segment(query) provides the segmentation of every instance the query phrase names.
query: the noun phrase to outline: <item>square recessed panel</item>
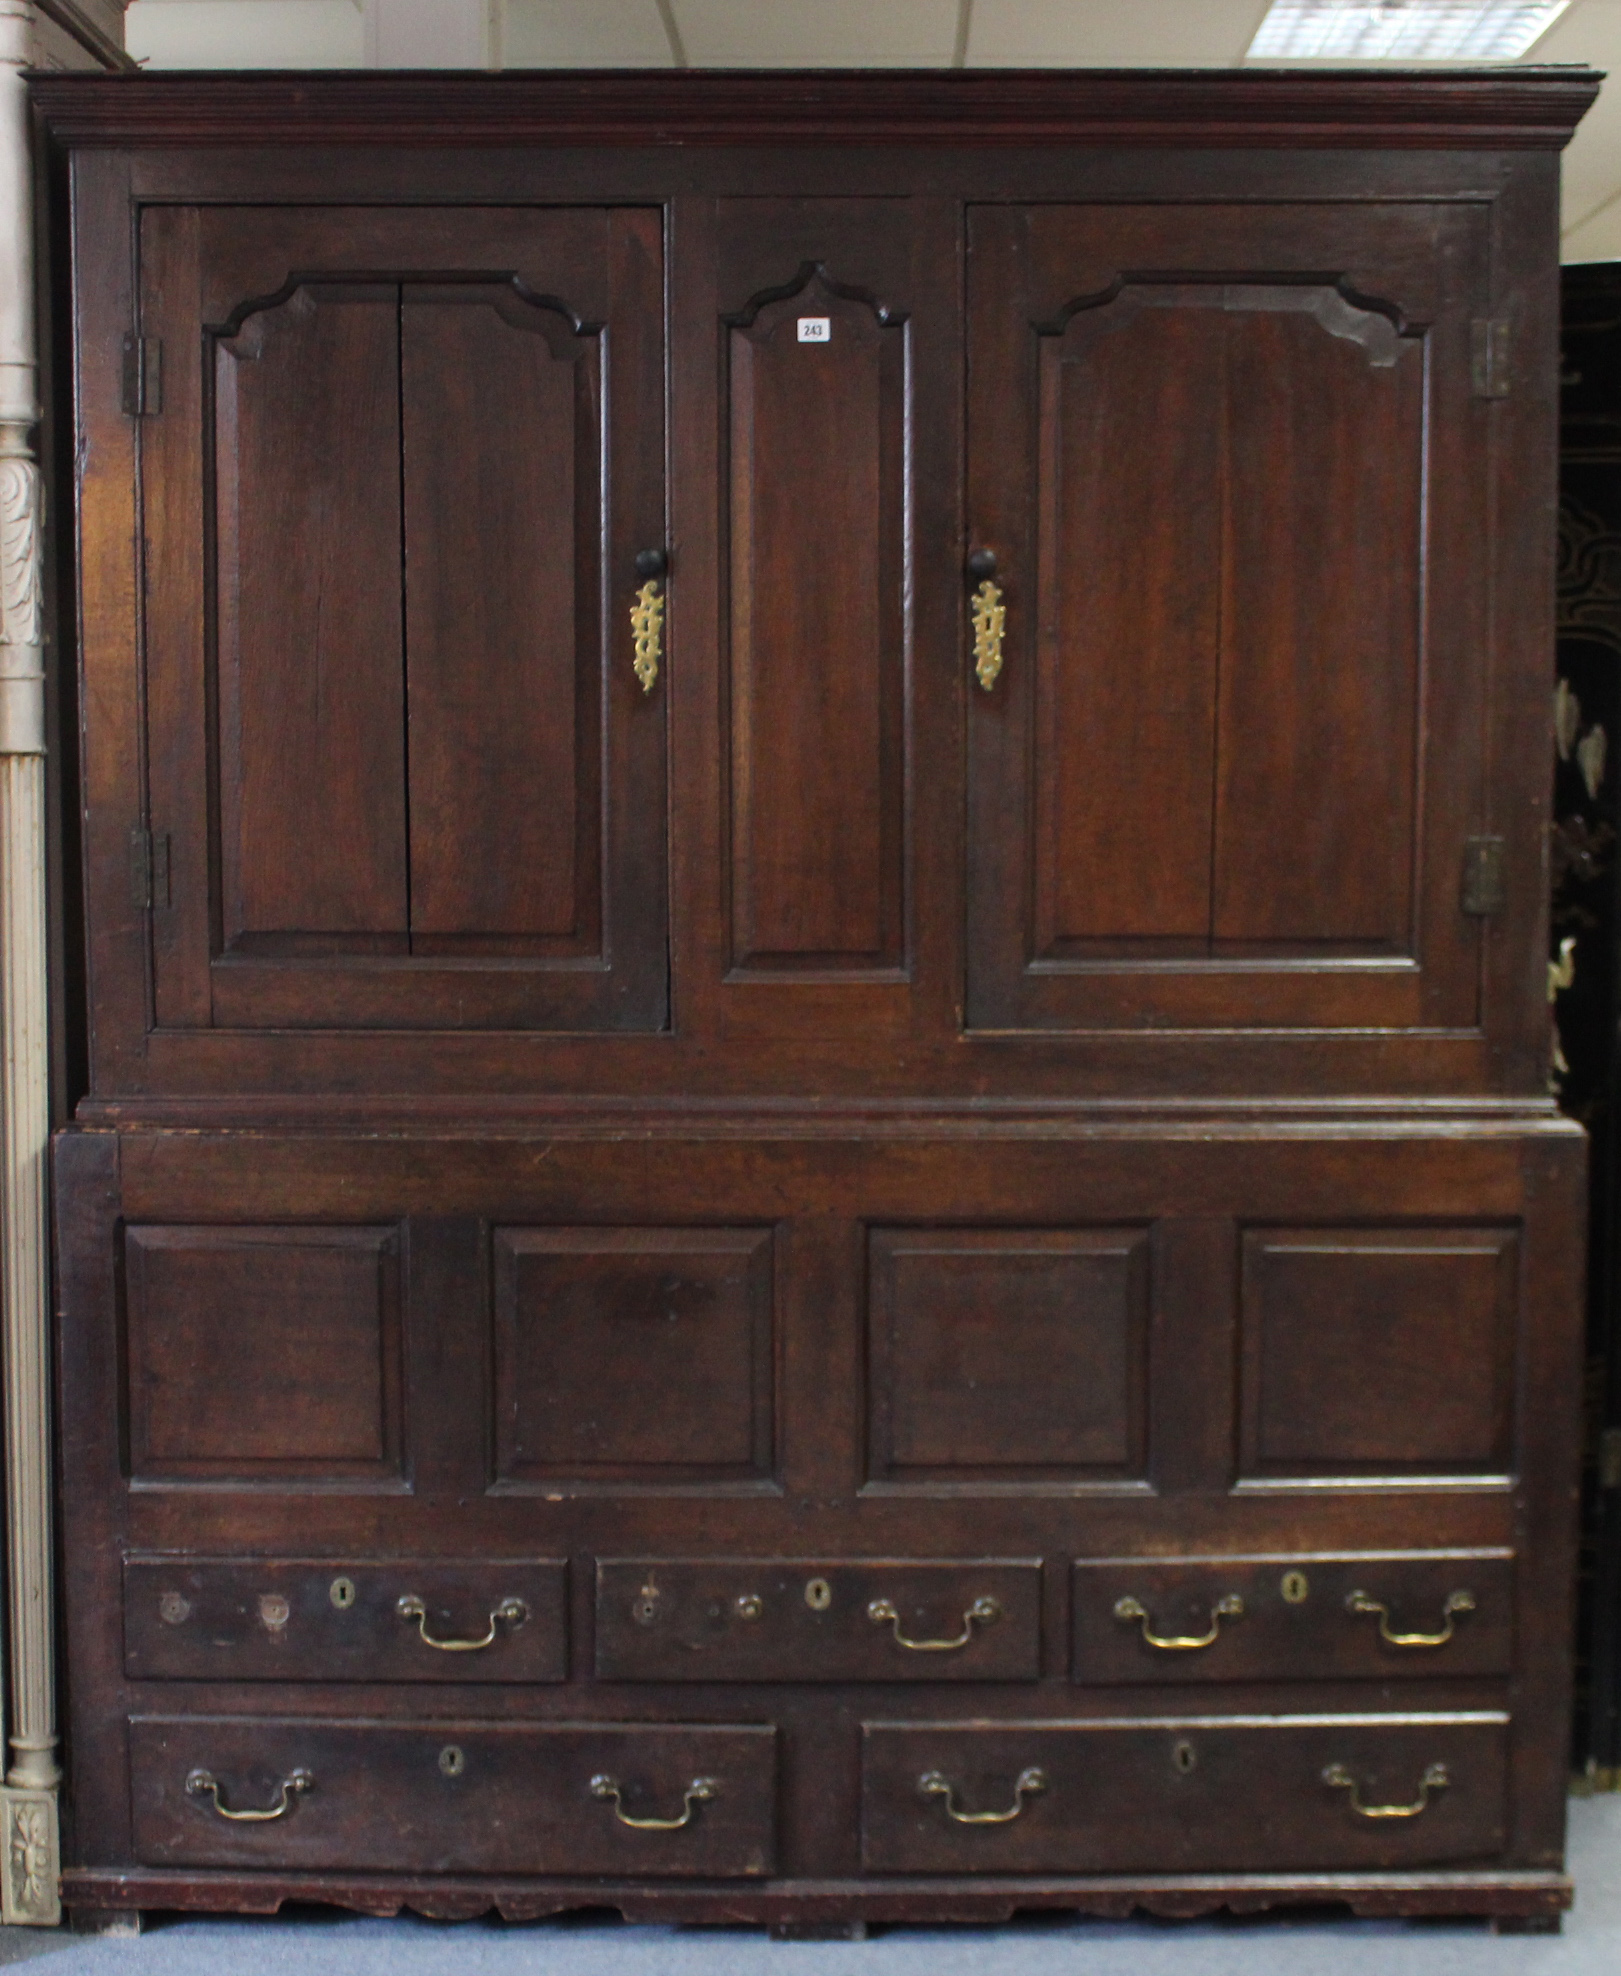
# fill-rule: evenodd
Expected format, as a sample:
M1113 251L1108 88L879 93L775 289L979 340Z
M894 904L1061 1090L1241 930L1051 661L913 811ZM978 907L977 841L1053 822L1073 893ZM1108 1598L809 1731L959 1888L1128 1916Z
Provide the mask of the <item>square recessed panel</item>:
M567 1478L651 1483L766 1477L772 1463L773 1321L773 1236L768 1229L596 1228L498 1228L494 1239L497 1485Z
M400 1289L396 1232L389 1228L171 1226L131 1226L125 1237L131 1466L136 1477L336 1478L397 1473L400 1465Z
M1147 1236L1142 1229L873 1229L869 1245L870 1399L873 1473L901 1480L982 1476L992 1479L1134 1476L1145 1462L1144 1395L1149 1281Z
M1514 1327L1519 1247L1515 1230L1498 1228L1386 1228L1251 1229L1244 1238L1242 1310L1244 1345L1242 1467L1246 1476L1505 1471L1512 1465Z

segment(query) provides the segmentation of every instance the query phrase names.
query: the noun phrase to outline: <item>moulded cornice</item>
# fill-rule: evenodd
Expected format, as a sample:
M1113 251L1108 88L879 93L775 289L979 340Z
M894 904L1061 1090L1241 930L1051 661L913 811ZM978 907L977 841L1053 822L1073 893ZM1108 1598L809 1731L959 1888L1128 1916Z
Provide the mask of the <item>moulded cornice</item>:
M33 95L51 135L65 146L500 146L863 145L1294 148L1560 149L1596 95L1603 76L1587 68L1514 68L1445 72L1128 70L779 72L557 71L501 74L327 72L36 76Z

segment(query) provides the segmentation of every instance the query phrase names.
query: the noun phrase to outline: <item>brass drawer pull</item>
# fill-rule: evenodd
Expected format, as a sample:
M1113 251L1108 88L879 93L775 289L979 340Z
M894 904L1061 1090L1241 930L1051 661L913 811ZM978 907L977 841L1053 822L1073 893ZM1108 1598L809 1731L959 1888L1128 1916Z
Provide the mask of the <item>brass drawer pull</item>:
M1140 1601L1130 1595L1119 1598L1113 1609L1115 1618L1124 1623L1140 1622L1143 1640L1153 1648L1168 1651L1199 1650L1213 1645L1218 1640L1222 1619L1243 1617L1244 1609L1242 1598L1236 1594L1228 1594L1213 1605L1210 1629L1202 1635L1163 1636L1153 1632L1151 1617Z
M432 1636L428 1630L428 1614L424 1601L415 1594L406 1594L397 1601L396 1610L401 1619L417 1621L421 1640L432 1649L448 1652L467 1652L483 1650L495 1642L499 1623L505 1622L516 1628L524 1623L529 1615L527 1604L521 1599L512 1596L502 1600L490 1613L488 1628L484 1636L476 1639L442 1639Z
M713 1800L719 1793L719 1783L714 1779L703 1777L694 1778L685 1790L682 1814L672 1818L638 1817L627 1814L623 1807L621 1786L617 1779L608 1774L599 1774L591 1779L589 1789L595 1798L612 1801L615 1818L629 1828L642 1831L677 1831L692 1822L697 1804Z
M963 1629L958 1636L948 1639L920 1640L907 1638L901 1631L900 1613L891 1599L872 1600L867 1609L868 1617L876 1625L890 1625L896 1644L910 1651L931 1652L957 1651L970 1645L975 1625L989 1625L1001 1618L1001 1606L994 1597L984 1596L977 1599L963 1614Z
M1346 1765L1336 1763L1328 1766L1322 1773L1322 1783L1333 1789L1345 1789L1349 1794L1350 1807L1359 1817L1375 1820L1415 1818L1426 1810L1432 1794L1448 1787L1450 1779L1446 1765L1439 1763L1431 1764L1424 1773L1416 1801L1405 1805L1366 1805L1360 1801L1358 1783Z
M937 1771L927 1773L919 1778L918 1789L924 1797L941 1797L948 1817L954 1822L965 1825L997 1825L1011 1823L1026 1810L1024 1799L1044 1792L1049 1785L1042 1769L1031 1767L1022 1771L1014 1784L1015 1802L1011 1810L971 1812L960 1809L955 1801L955 1788L943 1774Z
M1378 1614L1380 1638L1388 1645L1399 1648L1438 1648L1449 1642L1454 1634L1456 1617L1476 1610L1475 1597L1467 1590L1455 1591L1448 1596L1443 1607L1444 1627L1437 1633L1398 1633L1391 1630L1388 1607L1362 1590L1353 1590L1346 1598L1346 1611L1358 1615Z
M307 1769L295 1768L281 1781L278 1801L268 1808L232 1810L221 1799L219 1783L212 1773L202 1769L193 1770L187 1777L185 1787L187 1794L195 1797L210 1796L216 1815L233 1822L268 1822L284 1817L290 1812L295 1798L313 1789L315 1780Z

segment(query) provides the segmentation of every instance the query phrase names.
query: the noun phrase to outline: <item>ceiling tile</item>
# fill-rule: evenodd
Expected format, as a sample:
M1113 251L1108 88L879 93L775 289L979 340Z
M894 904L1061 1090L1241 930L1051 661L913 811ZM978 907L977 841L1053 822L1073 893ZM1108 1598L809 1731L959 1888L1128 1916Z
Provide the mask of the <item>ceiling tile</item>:
M504 61L508 68L573 66L586 67L671 67L671 48L654 0L531 0L505 0Z
M690 62L695 66L787 67L806 66L945 66L952 58L957 22L957 0L674 0L675 13Z
M1240 62L1266 9L1267 0L1134 0L974 0L966 59L970 66L1224 66Z

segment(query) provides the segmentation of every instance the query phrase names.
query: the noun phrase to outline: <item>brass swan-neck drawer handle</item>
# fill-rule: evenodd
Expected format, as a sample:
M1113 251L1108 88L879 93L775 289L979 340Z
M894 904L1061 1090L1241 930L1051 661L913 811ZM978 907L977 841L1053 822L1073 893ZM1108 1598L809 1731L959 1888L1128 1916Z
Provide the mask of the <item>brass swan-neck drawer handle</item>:
M1014 1786L1015 1802L1010 1810L970 1812L958 1807L954 1785L941 1773L935 1770L919 1777L918 1788L923 1797L943 1797L946 1814L953 1822L970 1826L1007 1824L1017 1819L1026 1809L1025 1798L1043 1793L1048 1787L1048 1781L1042 1769L1031 1767L1020 1772Z
M681 1815L669 1818L631 1816L623 1809L622 1786L614 1776L600 1774L590 1779L590 1793L599 1800L611 1801L616 1819L623 1825L634 1830L664 1832L680 1830L692 1822L697 1804L713 1800L719 1793L719 1784L715 1779L704 1777L694 1778L685 1789Z
M668 569L668 554L662 548L640 551L635 560L636 573L642 580L630 610L633 645L633 671L644 693L650 693L659 675L665 605L663 581Z
M1417 1649L1442 1647L1453 1638L1456 1617L1476 1610L1476 1601L1472 1593L1465 1589L1449 1594L1443 1606L1444 1627L1437 1633L1399 1633L1391 1630L1389 1608L1362 1590L1354 1590L1345 1598L1346 1611L1356 1615L1378 1615L1379 1635L1384 1642L1392 1647Z
M1450 1782L1449 1772L1443 1763L1429 1765L1423 1775L1417 1799L1409 1804L1366 1805L1360 1800L1358 1782L1346 1765L1335 1762L1322 1772L1322 1782L1332 1789L1342 1789L1348 1791L1350 1808L1360 1817L1372 1820L1405 1819L1420 1816L1427 1808L1432 1794L1447 1788Z
M185 1787L187 1794L196 1797L209 1796L216 1815L233 1822L268 1822L282 1818L290 1812L295 1798L313 1789L315 1781L311 1772L301 1767L291 1771L280 1783L278 1800L269 1808L230 1809L222 1800L220 1784L211 1772L196 1768L187 1777Z
M1153 1648L1166 1651L1188 1651L1208 1648L1218 1640L1223 1618L1235 1619L1244 1616L1243 1598L1236 1594L1227 1594L1214 1605L1209 1630L1201 1635L1159 1635L1152 1630L1151 1616L1140 1601L1130 1595L1119 1598L1113 1609L1115 1618L1123 1623L1140 1623L1143 1640Z
M994 581L997 565L995 554L988 550L976 550L967 558L968 579L977 586L971 594L970 614L974 640L973 650L975 677L985 692L992 691L1003 666L1003 646L1006 623L1006 609L1002 587Z
M396 1611L401 1619L417 1622L421 1639L428 1647L445 1652L469 1652L483 1650L494 1643L500 1623L505 1622L515 1629L525 1623L529 1615L527 1604L521 1598L507 1597L491 1610L486 1633L478 1639L443 1639L434 1637L428 1630L428 1613L424 1601L415 1594L406 1594L397 1601Z
M982 1596L964 1611L962 1630L955 1638L922 1640L908 1638L902 1633L900 1613L894 1603L886 1598L874 1599L867 1607L868 1617L875 1625L890 1625L896 1644L909 1651L926 1652L956 1651L968 1647L973 1637L975 1625L989 1625L1001 1618L1001 1606L994 1597Z

